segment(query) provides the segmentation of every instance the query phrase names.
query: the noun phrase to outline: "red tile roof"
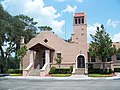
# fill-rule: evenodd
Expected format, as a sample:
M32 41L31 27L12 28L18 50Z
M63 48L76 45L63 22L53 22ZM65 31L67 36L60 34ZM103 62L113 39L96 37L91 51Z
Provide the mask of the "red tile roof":
M75 12L74 17L79 17L87 15L83 12L81 13L76 13Z

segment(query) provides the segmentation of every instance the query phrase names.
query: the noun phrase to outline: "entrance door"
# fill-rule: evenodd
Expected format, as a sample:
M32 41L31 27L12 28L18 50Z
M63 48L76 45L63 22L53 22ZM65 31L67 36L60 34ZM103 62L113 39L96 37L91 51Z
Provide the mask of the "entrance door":
M78 55L77 62L77 68L85 68L85 60L84 56L80 55L79 57Z

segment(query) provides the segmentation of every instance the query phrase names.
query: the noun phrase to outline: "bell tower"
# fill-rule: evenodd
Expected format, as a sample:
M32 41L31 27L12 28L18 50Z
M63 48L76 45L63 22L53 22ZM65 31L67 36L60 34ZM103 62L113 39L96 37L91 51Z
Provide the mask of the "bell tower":
M87 28L86 19L86 15L83 11L83 13L75 13L73 17L73 27L72 42L73 46L74 45L77 52L77 55L80 55L77 57L76 64L76 68L85 68L85 71L83 72L87 73L87 64L85 63L89 62L87 60ZM85 59L80 59L83 57ZM85 67L80 67L83 66Z
M75 44L80 52L85 54L86 56L87 50L87 30L86 19L86 15L83 11L82 13L75 13L73 17L73 30L72 39L72 43Z
M86 23L86 15L83 11L83 13L75 13L73 19L73 31L72 38L72 42L81 46L83 46L87 44L87 36Z

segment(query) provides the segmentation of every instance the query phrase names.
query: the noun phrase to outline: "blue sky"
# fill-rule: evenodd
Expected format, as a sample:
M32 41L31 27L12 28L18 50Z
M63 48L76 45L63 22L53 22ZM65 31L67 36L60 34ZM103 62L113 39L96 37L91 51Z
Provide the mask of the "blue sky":
M60 36L60 37L65 38L65 29L66 31L66 39L70 38L73 28L73 13L76 12L86 12L87 20L87 27L88 39L88 43L91 40L89 34L94 34L96 29L96 26L100 26L100 24L104 24L105 27L107 32L109 33L111 37L114 42L120 42L120 0L1 0L1 4L3 5L4 9L8 11L9 13L13 15L24 14L34 18L34 20L39 22L38 24L39 26L43 25L47 25L52 27L54 32Z

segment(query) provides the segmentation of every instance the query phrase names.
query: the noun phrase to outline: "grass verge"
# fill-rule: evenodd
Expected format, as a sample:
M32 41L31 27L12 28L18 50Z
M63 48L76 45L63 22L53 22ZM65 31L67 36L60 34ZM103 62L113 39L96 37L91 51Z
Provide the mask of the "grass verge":
M8 74L11 76L22 76L22 74Z
M115 75L112 74L88 74L89 77L111 77Z
M54 77L67 77L72 75L70 74L51 74L53 78Z

